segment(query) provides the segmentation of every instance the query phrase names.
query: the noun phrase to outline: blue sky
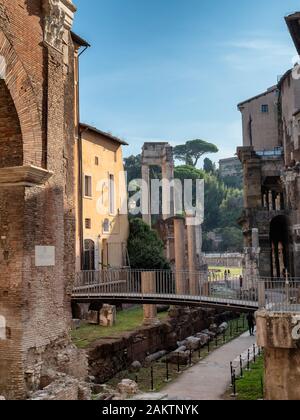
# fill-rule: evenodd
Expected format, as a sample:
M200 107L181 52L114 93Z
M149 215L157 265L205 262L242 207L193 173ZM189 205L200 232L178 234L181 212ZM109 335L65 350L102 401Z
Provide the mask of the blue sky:
M73 30L91 43L92 47L81 58L80 73L81 95L81 120L127 140L131 145L123 150L125 155L139 153L144 141L168 141L174 145L196 138L200 138L216 143L220 150L220 154L208 156L215 160L234 155L236 147L242 143L240 115L236 107L237 103L257 94L276 83L277 77L290 68L296 52L285 23L284 16L300 9L299 0L99 0L75 0L78 9Z

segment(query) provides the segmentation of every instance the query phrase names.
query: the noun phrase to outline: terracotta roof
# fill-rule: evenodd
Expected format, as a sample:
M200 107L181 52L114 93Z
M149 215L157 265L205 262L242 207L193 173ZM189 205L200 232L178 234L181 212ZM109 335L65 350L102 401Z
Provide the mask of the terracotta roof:
M285 17L285 20L287 24L295 45L299 55L300 55L300 12L296 12L294 13L289 15Z
M78 44L79 46L86 47L90 47L91 45L86 41L82 38L72 31L71 30L71 35L74 42Z
M81 131L88 130L86 131L91 131L97 134L99 134L108 139L118 143L122 145L128 146L128 143L106 132L100 130L94 127L87 124L81 123L80 122L80 127Z

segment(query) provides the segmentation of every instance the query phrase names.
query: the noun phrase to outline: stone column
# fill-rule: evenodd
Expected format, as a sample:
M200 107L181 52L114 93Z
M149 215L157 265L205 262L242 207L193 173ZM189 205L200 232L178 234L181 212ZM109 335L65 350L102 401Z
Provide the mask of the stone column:
M257 228L253 228L252 231L252 248L256 249L256 251L259 247L259 230Z
M199 293L199 288L197 270L197 265L196 242L196 237L195 226L188 223L188 220L190 216L187 216L187 230L188 252L189 275L189 291L191 295L198 295Z
M169 218L174 216L174 185L170 186L172 181L174 181L174 166L172 162L166 161L162 163L162 175L163 185L162 189L163 203L163 219L166 220ZM164 209L164 201L167 207L169 204L169 210Z
M144 183L145 188L147 185L147 190L142 191L142 201L143 217L143 221L149 225L151 227L152 222L151 221L151 196L150 183L150 179L149 166L147 165L142 165L142 179Z
M300 400L300 316L292 313L278 313L263 311L257 312L257 327L258 345L264 348L265 366L265 400Z
M174 220L174 238L175 256L176 278L176 293L179 295L185 295L188 291L186 274L184 272L185 268L185 222L183 218L177 217Z
M141 274L141 278L142 292L144 295L148 294L152 294L156 292L156 273L154 272L142 272ZM158 319L157 318L157 306L155 305L143 305L144 315L144 325L154 325L159 323Z

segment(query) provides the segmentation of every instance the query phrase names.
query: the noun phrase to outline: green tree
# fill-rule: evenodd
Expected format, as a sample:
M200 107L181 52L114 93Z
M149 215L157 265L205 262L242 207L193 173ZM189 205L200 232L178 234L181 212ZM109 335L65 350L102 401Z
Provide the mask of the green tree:
M243 189L243 176L241 175L239 176L227 176L222 178L222 180L227 187L241 190Z
M211 159L207 158L205 158L204 161L203 170L208 173L215 173L215 165L212 161Z
M204 155L210 153L216 153L219 151L216 145L207 142L203 140L198 139L189 141L184 145L179 145L174 148L174 155L175 159L182 161L187 165L196 167L200 158Z
M238 227L237 221L241 215L242 210L243 206L243 191L236 189L228 189L226 196L223 200L220 207L220 225L225 228L226 227Z
M226 228L218 230L218 233L220 233L223 239L221 244L220 247L219 251L224 252L242 252L243 250L243 235L241 230L237 227L226 227Z
M209 174L202 170L196 168L192 166L180 166L175 168L175 178L180 179L183 183L185 179L190 179L194 180L199 179L204 179L205 184L205 188L204 192L205 196L205 211L204 226L204 231L208 232L218 227L219 227L220 213L220 207L224 198L226 197L226 189L223 183L213 174ZM195 205L195 198L194 203Z
M131 268L136 269L169 269L170 267L164 255L164 246L162 242L155 231L150 228L145 222L138 218L130 219L130 233L128 241L128 250Z
M124 158L124 169L127 173L127 179L128 183L135 179L140 179L141 177L141 155L137 155L137 156L132 155L127 158Z

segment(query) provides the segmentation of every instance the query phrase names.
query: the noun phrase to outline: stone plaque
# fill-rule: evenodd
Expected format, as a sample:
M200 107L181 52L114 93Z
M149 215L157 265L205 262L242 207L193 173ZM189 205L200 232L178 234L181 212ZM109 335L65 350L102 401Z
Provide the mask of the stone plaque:
M36 246L35 249L35 266L38 267L46 267L55 266L55 247L53 246Z

